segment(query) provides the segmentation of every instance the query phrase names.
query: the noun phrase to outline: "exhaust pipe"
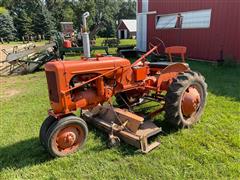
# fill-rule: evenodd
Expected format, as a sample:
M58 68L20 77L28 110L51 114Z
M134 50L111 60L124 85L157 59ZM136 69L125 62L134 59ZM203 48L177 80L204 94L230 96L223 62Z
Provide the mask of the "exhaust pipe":
M83 31L82 35L83 45L84 56L87 58L90 58L91 56L90 46L90 42L88 30L87 25L87 16L88 18L90 14L89 12L85 12L82 17L83 25Z

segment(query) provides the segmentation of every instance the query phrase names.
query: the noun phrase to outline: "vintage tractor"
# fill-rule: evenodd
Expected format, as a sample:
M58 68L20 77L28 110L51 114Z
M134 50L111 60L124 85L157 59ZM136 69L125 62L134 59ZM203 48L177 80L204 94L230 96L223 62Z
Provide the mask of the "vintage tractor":
M88 131L87 122L109 133L109 146L118 145L121 140L138 148L143 152L146 153L159 145L159 142L150 142L150 138L161 132L161 128L155 125L152 118L164 110L166 120L177 127L190 127L198 121L204 109L207 93L207 86L202 75L191 70L187 64L183 62L178 63L170 62L149 62L146 58L154 52L158 53L158 45L151 45L149 51L131 65L129 60L124 58L98 55L96 58L83 58L78 61L65 61L57 60L46 64L45 67L49 93L49 97L52 109L49 110L49 115L43 123L40 132L40 140L42 144L52 156L59 157L71 154L82 148L87 139ZM145 116L134 113L134 106L150 101L154 101L160 104L158 108ZM111 99L115 95L119 107L113 107ZM81 108L81 116L79 117L73 114Z

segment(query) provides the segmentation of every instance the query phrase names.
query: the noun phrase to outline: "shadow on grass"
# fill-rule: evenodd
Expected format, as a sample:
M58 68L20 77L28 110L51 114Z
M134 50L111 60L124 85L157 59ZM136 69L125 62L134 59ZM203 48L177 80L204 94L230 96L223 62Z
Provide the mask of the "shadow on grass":
M38 138L33 138L27 140L21 141L14 144L3 147L0 147L0 171L10 168L13 169L19 169L23 168L27 166L38 165L49 161L53 159L45 149L41 145ZM101 146L94 146L93 148L89 148L88 151L92 151L95 154L99 152L109 150L107 143L108 143L108 134L103 132L100 130L89 124L88 125L90 131L94 132L94 139L99 137L102 144ZM121 156L125 156L142 155L142 153L136 148L121 141L120 146L114 148ZM165 121L160 118L155 120L156 126L162 127L164 134L161 135L168 135L178 131L172 127ZM162 138L158 134L157 139Z
M97 152L104 151L108 149L114 149L118 151L122 156L135 155L139 153L138 151L139 150L134 147L125 143L126 142L121 141L121 142L120 146L115 147L111 148L108 147L108 135L107 133L102 131L95 127L91 124L88 124L89 131L90 131L94 132L94 136L97 138L100 138L101 143L102 141L102 146L96 146L88 150L95 152L95 153Z
M19 169L28 166L40 164L48 161L52 159L49 154L45 151L43 147L41 146L38 138L34 138L26 140L8 146L2 147L0 147L0 171L1 171L8 168Z
M208 85L208 91L218 96L223 96L232 98L235 100L240 101L240 83L239 79L240 75L240 65L233 66L221 65L211 64L213 63L201 62L189 61L190 67L195 71L197 71L201 73L205 78Z

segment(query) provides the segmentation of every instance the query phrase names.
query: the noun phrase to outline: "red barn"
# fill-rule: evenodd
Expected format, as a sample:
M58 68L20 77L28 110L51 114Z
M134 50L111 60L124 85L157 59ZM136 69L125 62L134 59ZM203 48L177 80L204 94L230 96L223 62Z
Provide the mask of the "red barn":
M225 59L233 59L240 63L240 0L138 0L137 9L137 48L142 51L146 51L148 48L147 44L156 36L163 40L167 46L178 45L182 45L188 47L188 56L195 59L203 59L213 61Z

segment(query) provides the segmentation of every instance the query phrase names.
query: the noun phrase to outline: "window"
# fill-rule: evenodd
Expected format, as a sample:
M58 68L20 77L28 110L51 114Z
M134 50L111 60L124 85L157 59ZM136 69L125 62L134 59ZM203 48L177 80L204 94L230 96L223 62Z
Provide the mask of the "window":
M182 26L183 30L185 28L208 28L210 27L211 13L211 9L207 10L203 10L197 11L185 12L181 13L182 17L183 17Z
M207 9L209 10L202 10L185 12L177 13L169 15L163 15L157 16L156 29L167 29L180 28L184 29L195 28L208 28L210 27L211 15L211 9Z
M159 29L164 29L175 28L176 26L177 18L177 14L173 14L175 15L171 15L159 16L158 17L156 28Z

